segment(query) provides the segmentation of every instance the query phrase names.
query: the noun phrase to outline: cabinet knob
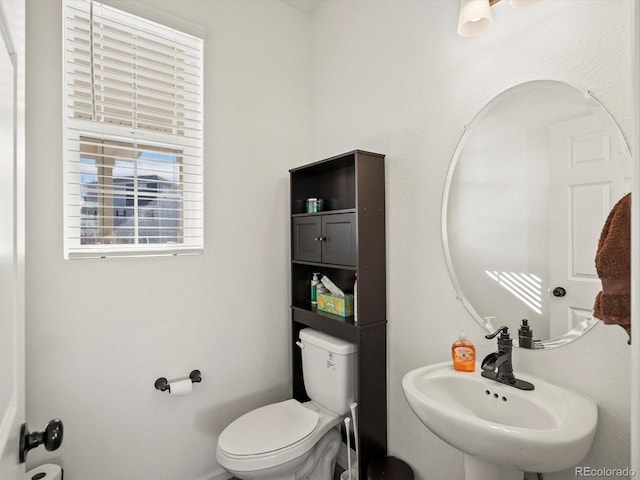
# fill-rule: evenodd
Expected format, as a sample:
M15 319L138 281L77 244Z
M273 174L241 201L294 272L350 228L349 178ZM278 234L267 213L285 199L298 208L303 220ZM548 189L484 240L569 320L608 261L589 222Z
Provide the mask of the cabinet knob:
M326 237L317 237L316 236L315 241L326 241Z

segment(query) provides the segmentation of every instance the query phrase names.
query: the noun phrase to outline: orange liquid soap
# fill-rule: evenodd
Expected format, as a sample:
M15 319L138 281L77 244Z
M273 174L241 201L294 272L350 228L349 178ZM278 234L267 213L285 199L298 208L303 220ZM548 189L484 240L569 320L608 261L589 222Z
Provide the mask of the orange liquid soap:
M454 369L458 371L471 372L475 372L476 354L475 346L471 342L467 340L463 331L461 331L458 340L454 342L451 348Z

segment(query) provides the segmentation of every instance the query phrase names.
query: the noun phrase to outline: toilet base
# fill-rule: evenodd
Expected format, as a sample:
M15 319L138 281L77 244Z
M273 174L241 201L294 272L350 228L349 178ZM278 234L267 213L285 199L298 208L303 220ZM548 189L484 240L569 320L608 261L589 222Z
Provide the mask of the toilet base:
M337 429L333 428L317 443L313 450L313 454L308 457L304 467L298 473L295 477L296 480L332 480L335 467L336 459L341 443L341 436ZM308 473L304 471L309 466Z
M335 467L336 459L341 442L341 436L339 432L336 428L331 428L314 446L307 454L280 465L275 466L271 468L263 470L248 472L244 472L229 470L237 479L244 480L332 480Z

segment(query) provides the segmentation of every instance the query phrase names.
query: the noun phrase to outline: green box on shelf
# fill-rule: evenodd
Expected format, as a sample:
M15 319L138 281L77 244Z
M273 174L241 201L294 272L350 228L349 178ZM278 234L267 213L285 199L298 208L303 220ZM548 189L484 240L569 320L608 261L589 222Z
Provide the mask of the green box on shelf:
M319 293L317 296L317 306L318 310L344 317L348 317L353 315L353 302L354 298L353 295L345 295L344 297L323 293Z

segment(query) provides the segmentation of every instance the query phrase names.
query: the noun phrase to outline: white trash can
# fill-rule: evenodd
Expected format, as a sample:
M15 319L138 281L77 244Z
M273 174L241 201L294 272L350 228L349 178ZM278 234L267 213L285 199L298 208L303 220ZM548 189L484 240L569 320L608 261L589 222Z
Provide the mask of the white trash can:
M351 470L351 476L352 480L358 480L358 463L357 461L352 465ZM345 470L340 476L340 480L349 480L349 470Z

